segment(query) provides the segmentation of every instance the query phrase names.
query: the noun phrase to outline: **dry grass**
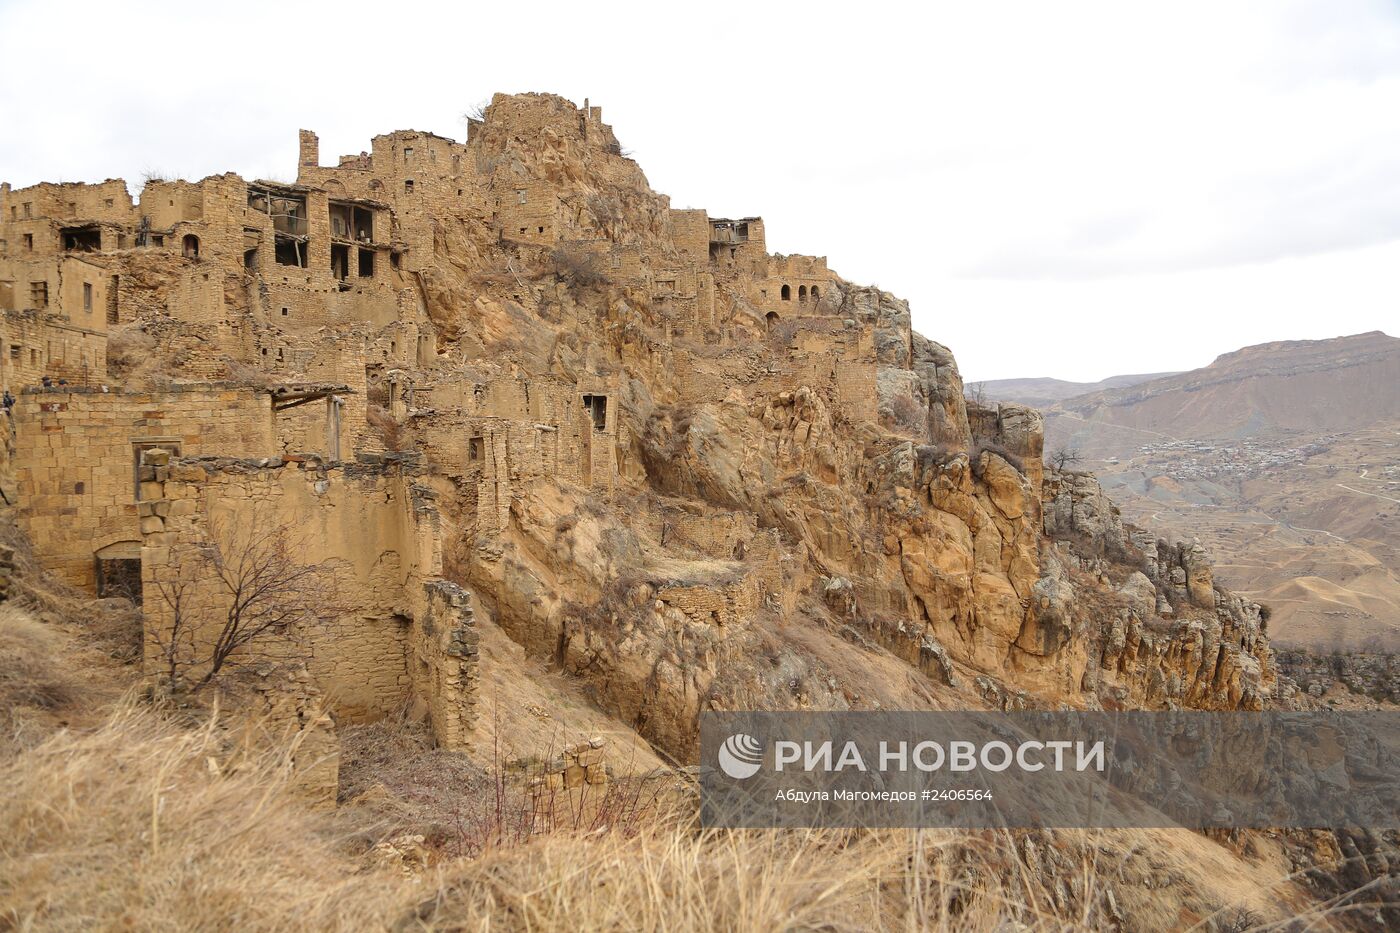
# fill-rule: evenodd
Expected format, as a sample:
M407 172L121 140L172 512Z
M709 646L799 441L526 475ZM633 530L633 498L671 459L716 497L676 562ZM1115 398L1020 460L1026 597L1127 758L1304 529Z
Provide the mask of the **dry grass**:
M400 452L410 446L410 441L402 425L386 408L376 405L371 405L367 408L366 417L369 425L374 429L387 452Z
M0 742L0 930L496 930L608 929L767 930L1164 928L1267 929L1284 915L1275 905L1292 899L1301 926L1324 930L1367 915L1344 897L1310 905L1280 872L1261 872L1210 840L1184 831L1018 833L931 831L717 831L697 828L688 799L630 818L527 834L489 833L455 857L452 796L491 796L502 777L428 746L425 737L386 724L347 734L346 755L360 759L340 811L329 815L309 810L292 781L296 741L250 742L257 729L188 710L165 713L129 695L103 707L73 659L90 664L70 624L55 628L7 605L0 620ZM385 860L375 842L423 831L423 814L434 815L441 833L421 861Z
M1008 833L896 832L787 832L699 830L681 814L594 832L559 831L488 848L475 858L429 858L429 866L415 873L376 859L366 818L352 806L335 815L318 815L303 807L289 781L292 748L256 752L213 724L191 729L133 702L120 703L102 726L85 733L64 729L0 767L7 793L0 800L0 929L283 930L639 929L664 930L1062 929L1107 927L1113 903L1087 861L1097 850L1087 837L1059 872L1029 867L1024 845Z
M891 844L893 837L806 833L703 833L669 821L657 821L637 833L558 833L488 851L479 858L447 860L415 878L367 858L340 819L315 815L301 806L286 781L291 768L286 751L233 755L218 728L186 729L129 703L118 708L105 725L87 735L65 730L0 768L7 792L0 802L0 928L23 930L150 929L190 930L563 929L864 929L896 924L937 925L957 919L961 928L994 928L1001 919L1029 913L986 884L987 871L923 877L909 871L910 857L936 862L913 843Z
M8 793L0 801L0 928L68 930L106 929L185 930L373 929L386 927L403 882L390 876L376 879L381 898L365 897L348 860L338 855L325 827L287 791L287 755L274 753L229 768L217 729L185 730L147 710L124 706L92 734L63 731L0 769Z
M0 717L24 707L52 710L71 705L80 695L69 670L61 665L60 637L53 629L40 623L14 605L0 605Z

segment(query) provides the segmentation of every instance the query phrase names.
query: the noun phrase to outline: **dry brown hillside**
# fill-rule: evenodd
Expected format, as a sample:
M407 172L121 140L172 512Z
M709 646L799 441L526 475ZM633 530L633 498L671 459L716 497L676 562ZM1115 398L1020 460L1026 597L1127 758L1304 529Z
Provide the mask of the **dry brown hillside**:
M1400 340L1376 332L1331 340L1265 344L1224 355L1207 368L1126 388L1069 398L1046 410L1048 444L1077 447L1132 520L1199 538L1215 560L1222 580L1272 609L1271 631L1278 642L1322 649L1367 647L1393 651L1400 642Z

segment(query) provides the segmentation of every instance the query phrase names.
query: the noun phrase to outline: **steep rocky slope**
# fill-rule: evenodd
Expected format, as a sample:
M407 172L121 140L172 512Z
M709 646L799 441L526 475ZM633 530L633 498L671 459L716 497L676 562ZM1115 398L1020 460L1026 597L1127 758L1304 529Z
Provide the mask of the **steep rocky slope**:
M543 477L521 479L504 525L486 531L474 516L475 494L444 477L440 495L464 528L450 562L511 637L586 681L603 705L679 758L693 755L696 715L703 708L868 708L880 706L1014 705L1260 707L1275 686L1271 658L1256 606L1216 587L1199 552L1124 525L1092 476L1044 471L1040 415L1016 404L969 411L955 361L947 349L911 331L908 305L889 294L832 278L820 304L787 328L764 320L748 300L764 270L711 263L717 295L715 321L688 321L644 286L676 259L664 199L652 192L638 168L563 116L543 133L512 133L510 110L539 101L501 98L487 112L486 131L474 137L482 164L509 165L517 181L546 181L572 209L570 239L635 249L651 272L638 281L540 250L487 243L470 224L438 218L442 291L426 295L444 326L438 366L469 366L478 383L505 371L530 376L616 375L627 439L620 454L624 481L606 496ZM875 383L855 399L831 374L808 364L815 333L819 352L870 366ZM901 660L917 679L869 676ZM433 415L411 412L408 427L426 437Z

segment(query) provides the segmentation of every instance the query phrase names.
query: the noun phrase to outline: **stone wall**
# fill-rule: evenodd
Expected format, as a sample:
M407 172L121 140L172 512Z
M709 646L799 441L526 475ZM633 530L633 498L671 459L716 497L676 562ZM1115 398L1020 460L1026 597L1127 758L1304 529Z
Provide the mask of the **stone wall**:
M204 659L231 600L230 589L207 570L202 555L212 542L229 562L254 548L253 538L282 538L305 565L318 567L334 604L314 623L304 617L243 649L230 663L238 667L303 664L338 718L349 721L373 720L406 707L429 722L439 742L455 748L466 744L475 725L477 638L468 593L441 577L442 520L408 462L398 459L365 464L330 464L313 457L290 457L249 461L224 458L172 458L163 450L143 454L143 486L150 489L140 502L142 582L148 671L160 674L162 648L176 621L170 594L182 586L181 609L194 620L189 656Z
M95 555L103 551L119 559L134 559L139 548L137 459L143 446L163 446L185 455L276 453L273 417L269 395L249 389L205 384L178 387L163 393L142 393L73 388L27 389L19 393L13 413L15 428L14 469L19 498L17 516L44 566L70 584L95 593L97 578Z

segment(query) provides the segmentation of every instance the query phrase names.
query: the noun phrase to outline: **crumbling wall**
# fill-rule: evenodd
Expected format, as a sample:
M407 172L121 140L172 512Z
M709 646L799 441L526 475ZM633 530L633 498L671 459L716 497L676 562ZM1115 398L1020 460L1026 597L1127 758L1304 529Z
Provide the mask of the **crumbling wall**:
M165 392L138 393L73 387L47 389L29 388L18 394L14 409L15 451L13 460L18 491L17 516L44 566L72 585L95 593L97 584L95 554L111 545L140 541L136 505L143 494L137 480L138 456L144 446L163 446L187 454L274 454L273 419L268 394L227 386L205 384L175 387Z
M176 619L170 595L180 586L182 610L193 620L191 658L204 658L231 601L229 589L205 569L200 550L215 543L230 560L244 544L238 529L285 538L296 561L315 566L332 582L327 618L314 623L303 619L250 645L236 659L238 667L304 664L315 686L325 693L338 719L368 721L407 707L426 717L440 742L458 747L466 743L475 724L476 636L468 594L440 577L442 521L402 460L336 465L308 456L248 461L225 458L172 458L163 450L143 454L143 498L140 504L142 580L148 670L157 674Z

